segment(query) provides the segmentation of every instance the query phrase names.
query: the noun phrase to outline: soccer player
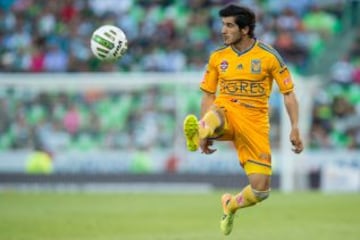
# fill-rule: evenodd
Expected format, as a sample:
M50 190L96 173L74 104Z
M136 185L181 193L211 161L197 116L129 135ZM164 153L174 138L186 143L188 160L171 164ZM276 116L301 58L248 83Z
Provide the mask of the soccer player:
M224 194L221 199L224 214L219 225L224 235L231 234L235 212L239 209L252 206L264 200L269 196L271 175L271 151L269 139L270 124L269 119L269 98L274 78L284 98L284 102L291 124L290 139L294 152L299 153L303 150L303 146L298 127L298 104L294 89L294 84L289 71L283 60L276 50L258 40L254 37L255 15L251 9L237 5L231 4L218 11L222 21L222 34L225 46L213 52L210 57L200 88L203 92L201 104L201 117L200 121L195 115L189 115L185 118L183 128L188 151L196 151L199 147L204 154L212 154L216 149L212 148L213 140L227 140L232 142L237 152L240 164L248 177L249 185L236 195Z

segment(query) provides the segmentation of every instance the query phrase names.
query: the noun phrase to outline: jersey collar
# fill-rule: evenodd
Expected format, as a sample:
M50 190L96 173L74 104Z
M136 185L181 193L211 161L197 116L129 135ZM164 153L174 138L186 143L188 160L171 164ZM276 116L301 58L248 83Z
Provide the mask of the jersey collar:
M232 50L239 56L244 54L251 50L256 44L257 43L257 39L255 37L254 41L255 40L252 45L248 48L242 51L239 51L239 50L235 48L231 45Z

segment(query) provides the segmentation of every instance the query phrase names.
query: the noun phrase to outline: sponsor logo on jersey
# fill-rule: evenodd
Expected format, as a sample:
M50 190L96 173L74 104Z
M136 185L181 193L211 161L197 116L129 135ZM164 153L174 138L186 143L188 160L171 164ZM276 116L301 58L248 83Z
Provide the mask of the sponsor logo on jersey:
M265 83L261 81L239 80L222 80L220 83L220 91L221 93L230 95L235 96L240 96L257 97L261 97L266 95L266 90L264 84Z
M241 63L237 65L236 69L239 70L243 70L243 65Z

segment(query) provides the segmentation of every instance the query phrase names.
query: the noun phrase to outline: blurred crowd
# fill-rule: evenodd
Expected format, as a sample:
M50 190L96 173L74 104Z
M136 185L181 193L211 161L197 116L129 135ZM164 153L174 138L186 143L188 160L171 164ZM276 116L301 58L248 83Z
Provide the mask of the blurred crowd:
M275 46L289 64L301 73L307 70L310 58L317 55L323 50L325 40L341 30L341 13L343 1L321 1L299 0L295 1L283 0L274 1L266 0L241 0L237 1L219 0L79 0L48 1L41 0L0 0L0 71L15 72L73 72L96 71L155 71L166 72L202 70L210 52L222 45L220 30L221 24L217 11L228 2L234 2L249 6L257 11L258 21L256 29L257 38ZM129 52L116 64L106 64L98 62L91 54L89 44L90 36L95 29L104 24L112 24L121 27L125 32L129 41Z
M152 147L159 148L171 148L174 143L176 125L174 89L170 89L166 86L159 85L152 87L130 91L112 90L78 90L70 92L65 92L56 90L50 91L33 91L29 89L22 90L11 88L1 89L0 94L0 150L41 148L53 153L66 150L75 150L86 151L100 149L147 149Z
M315 97L315 104L313 112L313 120L310 135L310 146L313 148L335 148L356 149L360 149L360 30L358 30L348 52L340 59L331 66L330 72L329 81L325 82L318 93Z

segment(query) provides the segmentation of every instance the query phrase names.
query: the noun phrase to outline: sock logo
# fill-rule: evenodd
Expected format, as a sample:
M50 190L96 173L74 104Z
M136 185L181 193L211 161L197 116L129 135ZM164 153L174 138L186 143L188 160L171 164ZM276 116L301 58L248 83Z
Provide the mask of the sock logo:
M244 199L242 195L241 195L237 197L236 196L236 200L239 206L240 205L244 202Z

